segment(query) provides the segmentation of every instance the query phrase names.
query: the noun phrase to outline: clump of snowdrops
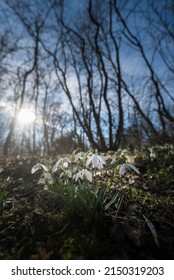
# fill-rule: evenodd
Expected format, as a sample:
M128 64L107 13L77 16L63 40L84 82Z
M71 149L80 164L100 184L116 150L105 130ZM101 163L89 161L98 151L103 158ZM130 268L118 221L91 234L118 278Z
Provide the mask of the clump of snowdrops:
M119 197L119 191L112 192L112 196L108 195L108 191L107 186L103 187L101 184L101 179L102 173L107 164L108 156L100 155L91 151L85 152L74 153L68 157L63 157L57 160L53 166L43 163L38 163L34 165L31 171L32 174L36 172L40 169L42 170L42 175L38 182L39 185L43 185L43 189L57 198L57 203L61 210L65 211L72 217L81 217L87 221L92 220L99 215L108 209ZM138 169L134 165L125 163L119 166L119 171L120 176L125 174L126 170L131 169L138 173L139 173Z

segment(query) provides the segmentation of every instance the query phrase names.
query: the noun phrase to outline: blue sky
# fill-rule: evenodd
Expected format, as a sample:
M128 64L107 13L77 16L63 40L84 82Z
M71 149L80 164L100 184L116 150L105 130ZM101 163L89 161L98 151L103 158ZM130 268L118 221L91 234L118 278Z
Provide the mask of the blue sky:
M33 40L27 33L27 32L17 17L12 14L3 1L0 4L1 23L3 21L3 27L0 34L4 32L4 30L9 28L10 32L9 34L10 38L15 39L19 34L20 36L18 43L19 50L7 58L4 63L6 64L11 72L11 74L6 76L6 83L9 83L9 87L4 96L4 91L0 88L0 99L1 105L5 102L9 102L8 106L14 102L14 86L10 87L10 82L14 79L15 82L16 69L20 64L19 74L21 74L32 64L33 48L34 47ZM145 108L146 98L149 99L149 90L148 85L143 93L142 87L147 83L149 70L147 68L140 54L137 50L132 48L124 38L121 49L121 65L124 75L131 88L131 84L133 81L135 88L135 93L141 106ZM130 8L136 3L138 3L136 7L136 15L130 14L126 21L131 31L137 35L137 31L139 33L139 37L142 41L147 56L150 62L151 60L154 46L152 44L151 38L147 32L150 31L150 25L148 29L143 28L148 26L148 22L143 18L142 13L150 17L149 11L147 5L148 1L144 0L142 2L130 0L124 10L122 15L127 16ZM68 23L72 24L80 19L81 9L83 10L87 2L86 0L81 1L75 0L70 1L65 0L65 12ZM168 82L167 87L170 89L170 93L174 96L174 90L172 76L169 83L169 74L158 53L156 55L153 64L155 70L159 77L165 84ZM64 94L57 94L61 90L56 86L52 86L56 80L55 72L53 70L51 77L50 102L57 101L56 98L61 99L62 104L61 111L71 112L69 104ZM78 93L77 81L74 77L74 73L69 70L68 83L74 99ZM56 34L52 29L50 33L46 32L42 37L46 40L46 44L51 48L54 48L54 45L57 39ZM28 84L27 93L25 101L26 105L29 101L32 94L30 90L30 85L32 88L33 78L32 76ZM48 3L41 0L37 0L32 3L40 3L41 10L33 9L35 15L40 13ZM34 17L26 8L24 16L26 16L31 23ZM41 92L39 102L39 110L40 112L43 105L43 97ZM47 22L50 25L55 23L55 19L53 22L53 17L50 17ZM124 97L125 107L127 107L128 97ZM24 2L19 1L20 4L25 3L31 3L32 1L25 0ZM45 67L45 61L39 61L41 66ZM172 54L174 60L174 48L171 54ZM55 9L59 9L58 5ZM51 69L50 64L48 69ZM159 29L159 34L161 34Z

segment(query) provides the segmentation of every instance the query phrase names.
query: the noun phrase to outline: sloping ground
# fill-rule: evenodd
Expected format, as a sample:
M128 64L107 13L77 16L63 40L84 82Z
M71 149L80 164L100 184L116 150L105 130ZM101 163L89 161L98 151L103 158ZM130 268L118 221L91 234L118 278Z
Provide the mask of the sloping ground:
M117 200L114 201L108 209L99 208L95 210L93 215L89 218L87 212L81 214L77 212L67 212L60 205L58 200L37 184L40 174L31 175L31 168L38 160L29 158L21 159L11 158L1 159L0 166L3 170L0 175L0 259L174 259L174 154L172 149L160 149L150 151L137 152L132 155L126 151L121 153L110 153L107 169L100 174L100 187L106 189L111 198L116 191L119 194ZM118 172L119 164L133 157L134 165L140 169L140 176L133 172L129 172L121 177Z

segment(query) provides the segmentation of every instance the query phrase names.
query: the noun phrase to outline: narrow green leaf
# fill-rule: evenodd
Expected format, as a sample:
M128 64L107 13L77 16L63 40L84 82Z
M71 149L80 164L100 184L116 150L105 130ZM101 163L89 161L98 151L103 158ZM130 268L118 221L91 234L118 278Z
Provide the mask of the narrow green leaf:
M154 226L150 220L144 215L143 216L144 218L146 223L147 223L148 226L151 232L154 239L155 243L157 246L158 247L160 247L158 240L158 238L156 230Z
M119 193L117 192L116 192L112 199L105 205L105 210L106 210L115 202L117 198Z

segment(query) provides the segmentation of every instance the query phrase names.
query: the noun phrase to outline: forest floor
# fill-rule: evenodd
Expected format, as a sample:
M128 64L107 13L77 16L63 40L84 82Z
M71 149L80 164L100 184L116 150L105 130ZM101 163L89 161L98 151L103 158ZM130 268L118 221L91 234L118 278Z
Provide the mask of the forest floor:
M174 259L174 147L167 147L158 147L151 150L147 149L142 151L131 153L127 151L118 153L108 153L108 157L110 162L105 171L101 172L100 177L100 188L107 188L107 194L111 193L111 197L114 192L118 192L118 198L106 209L96 209L90 217L87 212L81 214L68 212L60 206L58 201L53 197L38 184L40 173L31 174L31 167L41 160L33 157L1 157L0 164L0 259L31 259L35 260L40 259L122 259ZM120 176L117 167L115 173L111 172L113 167L131 158L132 156L134 164L139 170L141 174L137 174L132 170L127 172L124 176ZM116 158L114 166L113 158Z

